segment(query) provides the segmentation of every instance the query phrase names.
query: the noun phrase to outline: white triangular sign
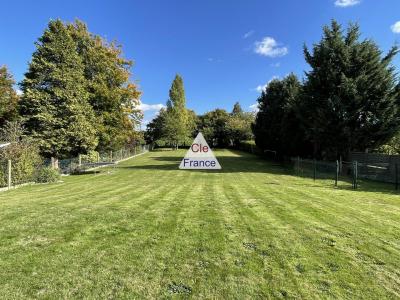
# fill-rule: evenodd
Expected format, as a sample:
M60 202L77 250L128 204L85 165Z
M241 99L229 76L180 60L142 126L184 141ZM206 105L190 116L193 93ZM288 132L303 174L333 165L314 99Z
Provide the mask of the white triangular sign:
M200 131L197 136L194 140L190 148L183 159L179 167L181 169L209 169L214 170L222 169L218 161Z

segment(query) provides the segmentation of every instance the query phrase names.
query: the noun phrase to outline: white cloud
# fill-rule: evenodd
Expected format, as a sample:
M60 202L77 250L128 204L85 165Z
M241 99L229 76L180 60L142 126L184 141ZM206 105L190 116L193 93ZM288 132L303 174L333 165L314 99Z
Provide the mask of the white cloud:
M258 103L257 103L250 105L249 108L252 112L258 112L259 110L259 108Z
M247 32L243 35L243 39L246 39L253 35L255 32L254 30L251 30Z
M148 104L142 103L139 105L139 109L140 109L145 112L146 111L158 111L164 107L164 105L162 104Z
M252 90L256 91L260 93L265 90L268 86L270 82L276 79L279 79L279 76L273 76L268 82L263 85L259 85L255 88Z
M286 47L282 47L278 44L274 38L270 37L264 37L262 41L259 41L255 42L255 45L254 52L261 55L269 57L280 57L285 55L288 54L288 48Z
M15 91L18 96L20 96L24 93L19 89L16 89Z
M362 2L360 1L362 0L336 0L335 2L335 6L342 7L347 7L356 5Z
M393 33L400 33L400 21L397 22L391 26L391 31L392 29Z
M281 63L279 62L275 63L274 63L269 66L273 67L278 68L281 66Z
M217 62L218 63L222 62L222 59L210 57L206 59L208 60L207 61L211 63L213 62Z

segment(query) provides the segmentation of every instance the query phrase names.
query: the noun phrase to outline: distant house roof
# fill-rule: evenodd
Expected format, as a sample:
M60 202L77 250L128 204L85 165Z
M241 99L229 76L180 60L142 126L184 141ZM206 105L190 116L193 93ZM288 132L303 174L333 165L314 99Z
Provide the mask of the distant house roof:
M0 143L0 148L3 148L11 144L9 143Z

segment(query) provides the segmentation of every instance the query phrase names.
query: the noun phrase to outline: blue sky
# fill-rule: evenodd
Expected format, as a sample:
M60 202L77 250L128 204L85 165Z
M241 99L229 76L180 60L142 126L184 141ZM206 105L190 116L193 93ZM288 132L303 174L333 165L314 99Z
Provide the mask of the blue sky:
M161 106L165 104L173 77L178 73L184 78L188 107L200 114L218 107L230 110L235 102L239 101L246 110L256 102L259 91L271 78L280 77L292 72L302 77L307 68L302 51L303 44L310 46L321 38L322 26L333 18L344 24L355 21L360 24L364 38L373 38L385 52L400 39L400 0L305 0L301 1L285 0L212 0L196 1L192 0L106 1L23 1L13 0L0 3L0 65L7 65L17 81L22 80L34 48L34 43L41 34L50 19L60 18L68 22L78 18L88 23L89 30L110 40L116 40L123 45L124 56L135 61L132 79L137 81L143 93L142 98L146 121L150 120ZM393 62L400 72L400 57Z

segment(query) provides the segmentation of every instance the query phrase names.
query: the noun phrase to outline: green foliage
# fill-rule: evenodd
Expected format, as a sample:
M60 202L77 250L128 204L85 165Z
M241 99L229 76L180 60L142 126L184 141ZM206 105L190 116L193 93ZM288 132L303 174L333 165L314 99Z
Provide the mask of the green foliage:
M89 102L89 95L84 74L84 65L81 58L76 51L77 45L66 26L59 20L49 22L48 27L42 36L36 44L37 48L33 55L29 68L21 85L24 94L20 102L20 112L24 120L28 132L37 142L43 155L47 157L55 157L59 158L72 156L92 150L96 147L98 142L96 128L96 121L93 109Z
M19 122L7 122L0 132L0 137L4 140L11 142L9 146L0 149L0 165L3 167L0 176L4 179L0 179L0 184L5 182L6 178L6 167L8 160L12 160L12 180L13 184L17 184L34 181L34 175L37 169L41 166L42 162L38 147L35 142L23 135L24 130Z
M148 144L155 144L159 146L165 146L165 142L161 142L163 139L163 131L165 120L166 115L166 111L163 107L159 112L159 114L151 121L147 124L145 135L145 139Z
M61 177L59 171L50 167L43 167L38 170L35 177L37 183L54 183L59 181Z
M231 146L237 148L242 141L250 140L253 138L252 127L251 127L254 121L255 117L253 113L243 111L238 103L236 103L227 123L227 133L230 139Z
M352 151L372 150L387 142L400 128L400 86L391 63L394 56L399 52L394 46L385 57L372 40L361 40L358 26L350 25L346 33L342 31L341 26L334 20L330 27L325 26L322 40L313 46L311 53L306 46L304 50L305 57L312 69L306 73L306 79L303 85L292 74L283 80L273 80L258 99L260 107L253 129L257 145L263 149L275 150L281 155L307 155L317 158L335 159L340 156L346 157Z
M270 150L275 151L281 155L286 154L299 153L305 145L304 136L296 114L297 104L298 99L301 92L301 85L295 74L291 74L282 80L276 79L270 82L266 89L262 93L258 99L259 109L253 129L257 146L264 150Z
M81 155L81 160L84 162L90 162L92 163L97 162L97 161L99 157L99 152L95 151L91 151L84 155Z
M376 152L381 153L392 155L399 155L400 153L400 132L398 132L393 138L383 145L376 149Z
M306 60L312 69L306 73L307 78L304 87L304 97L300 106L302 122L307 130L308 137L313 144L314 156L335 158L339 155L345 156L351 151L363 151L376 148L388 141L399 130L400 122L400 112L399 108L400 90L391 61L398 52L398 47L393 47L387 55L383 55L376 43L371 40L360 40L360 34L358 25L350 25L345 34L336 21L332 21L331 27L325 26L322 40L313 46L311 53L305 46L304 52Z
M243 114L243 110L239 102L236 102L234 105L233 109L231 114L234 115L239 115Z
M199 121L198 130L202 132L203 135L211 147L228 147L230 144L230 138L228 130L228 123L230 115L226 110L222 109L215 109L215 110L208 112L203 115L199 117Z
M114 43L109 43L104 39L89 32L86 25L78 19L75 23L67 25L69 31L77 46L77 51L82 60L89 98L88 99L96 115L96 126L98 133L99 143L97 148L101 151L114 150L119 149L129 143L135 142L138 137L136 129L142 120L143 114L138 108L139 103L140 93L136 85L130 82L131 70L133 62L122 57L122 48Z
M113 43L108 43L99 36L91 34L84 23L78 20L70 24L65 24L59 20L50 22L42 37L38 41L36 50L21 86L24 92L20 107L20 112L24 119L29 133L38 141L42 153L47 157L53 156L59 158L74 156L97 149L104 151L118 149L125 145L134 143L138 137L136 129L141 121L142 113L138 108L140 93L135 85L129 81L132 62L123 58L121 48Z
M12 121L16 119L18 115L17 104L18 106L18 101L19 97L18 96L13 88L14 83L15 83L11 75L8 71L5 65L0 68L0 128L4 125L6 121Z
M186 101L184 88L183 81L182 77L178 74L177 74L174 79L170 89L169 92L169 99L167 102L167 109L176 108L180 110L184 110L186 107Z
M176 75L169 92L170 99L167 102L167 109L161 109L157 117L155 118L147 125L147 129L145 134L145 138L148 143L153 143L159 146L172 146L177 149L179 145L190 145L196 126L196 121L197 117L193 111L187 109L182 77L178 75Z

